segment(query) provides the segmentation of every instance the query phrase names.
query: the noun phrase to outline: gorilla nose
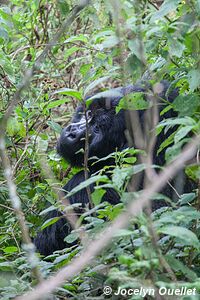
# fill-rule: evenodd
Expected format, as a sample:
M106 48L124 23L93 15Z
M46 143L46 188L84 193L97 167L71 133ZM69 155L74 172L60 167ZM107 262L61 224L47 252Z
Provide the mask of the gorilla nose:
M62 134L64 138L65 139L66 139L70 142L74 142L79 139L82 135L84 135L85 126L82 125L84 124L75 123L74 124L70 124L70 125L63 129L63 133Z
M77 138L78 128L75 126L70 125L68 126L64 129L64 133L65 137L71 140L73 140Z
M75 133L70 133L66 136L72 140L76 139L76 137L77 137Z

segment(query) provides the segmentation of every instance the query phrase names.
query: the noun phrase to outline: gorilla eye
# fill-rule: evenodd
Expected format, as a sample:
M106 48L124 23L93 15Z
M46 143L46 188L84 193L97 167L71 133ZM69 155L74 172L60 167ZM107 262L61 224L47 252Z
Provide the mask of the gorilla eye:
M99 132L99 127L97 126L96 125L93 129L93 133L98 134Z

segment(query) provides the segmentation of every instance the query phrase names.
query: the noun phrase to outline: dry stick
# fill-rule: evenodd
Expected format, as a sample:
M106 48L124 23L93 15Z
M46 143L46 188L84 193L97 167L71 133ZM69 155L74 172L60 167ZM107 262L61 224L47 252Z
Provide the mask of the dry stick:
M71 26L72 23L75 19L81 10L86 7L90 2L86 0L82 0L72 11L70 17L66 19L61 28L55 35L53 39L46 46L41 54L37 59L34 64L32 68L26 71L21 83L18 88L14 95L12 100L5 114L0 123L1 130L0 135L0 153L3 165L9 191L11 201L14 209L19 220L20 227L22 232L22 237L25 244L26 244L25 249L28 254L28 258L32 267L32 271L34 276L36 277L38 281L41 281L41 275L37 267L37 259L34 252L34 247L29 236L28 229L26 225L24 215L21 209L21 205L20 200L16 192L16 187L13 181L12 177L12 171L9 159L6 153L5 141L4 137L7 123L8 119L11 115L15 107L20 101L22 91L26 89L29 86L35 70L37 70L48 53L55 44L59 39L67 28Z
M135 148L142 150L145 150L145 138L142 130L141 123L139 119L139 116L138 111L131 110L133 111L127 111L126 114L126 123L129 129L129 132L132 133L133 140L133 144ZM133 192L133 191L137 191L140 184L142 174L141 176L140 172L132 177L128 186L128 191ZM138 158L138 162L140 163L144 163L144 160L142 154L139 153Z
M37 281L41 283L42 277L39 270L37 266L38 264L38 260L36 256L35 255L34 249L34 245L32 244L26 224L24 215L21 209L21 203L16 191L16 187L12 179L12 171L7 153L6 152L5 142L4 137L0 136L0 154L2 161L4 171L4 175L6 179L9 191L9 194L12 205L18 219L22 233L22 238L25 245L24 247L28 255L29 263L31 264L31 268L33 275L37 280Z
M145 170L144 186L145 188L155 180L157 180L157 176L158 176L152 167L153 163L153 155L156 142L157 139L155 129L159 121L159 113L157 103L158 98L156 94L148 97L149 102L151 99L153 104L150 109L146 111L145 118L145 128L146 146L146 150L147 156L145 161L147 166ZM163 256L157 242L158 238L157 234L154 228L151 216L152 210L151 205L148 205L145 212L146 212L148 219L148 229L151 239L152 244L157 254L159 261L161 265L166 271L169 275L172 281L176 282L177 280L175 275L173 271ZM159 85L153 85L153 91L157 89L159 93L159 88L165 88Z
M156 144L157 139L156 132L156 127L159 121L159 113L157 103L157 95L153 95L151 96L147 97L148 101L152 101L152 107L148 110L146 111L145 118L145 133L144 135L146 139L146 151L147 155L146 160L147 167L145 170L146 176L146 180L150 181L151 183L154 179L156 180L157 175L154 169L152 168L153 162L154 149Z
M19 167L20 164L26 154L26 153L28 146L28 142L29 142L27 137L26 135L26 140L24 149L21 155L17 161L15 165L12 170L12 176L14 176L16 172L18 167Z
M155 129L157 124L159 120L159 114L157 106L157 100L159 97L155 94L159 94L159 89L165 88L161 84L153 85L154 94L147 93L147 98L150 102L152 99L153 107L146 111L144 121L144 131L137 111L131 111L127 112L126 120L127 126L132 134L134 142L134 144L137 148L145 150L148 156L144 158L141 153L139 156L139 161L146 164L144 183L145 188L154 181L157 177L157 175L153 168L151 167L153 163L153 155L154 149L156 142L156 138ZM173 281L176 279L175 275L168 264L165 260L157 244L158 237L153 227L153 224L151 218L151 209L150 204L146 211L149 221L148 229L152 238L152 243L158 256L160 262L164 269L168 272L170 276ZM119 6L115 4L118 2L113 0L111 2L113 6L114 10L115 21L117 30L116 34L120 40L119 18ZM128 190L132 191L137 190L141 177L140 174L132 178L128 186ZM139 29L138 33L140 45L141 60L146 67L147 65L144 53L144 48L142 40L142 36Z
M153 103L153 107L146 111L145 115L144 124L144 131L142 128L141 122L137 111L130 111L126 112L126 121L127 127L132 134L135 147L141 149L146 150L147 157L143 158L142 154L139 155L139 161L147 164L145 171L144 186L146 187L154 180L156 180L157 174L152 168L154 147L156 143L156 138L155 129L158 122L159 121L157 105L157 95L150 95L149 96L147 92L147 98L150 102L151 99ZM157 235L153 227L153 224L151 218L151 209L150 204L146 211L149 221L148 229L151 237L152 243L158 256L160 262L163 267L169 274L173 281L176 278L173 272L170 268L168 264L165 260L157 244ZM131 191L137 190L141 179L141 175L140 174L136 176L133 176L128 186L128 190ZM119 18L118 6L116 5L116 1L112 1L113 9L114 7L116 27L118 30L116 33L120 40ZM140 37L140 48L141 58L144 65L147 65L146 60L144 54L144 49L142 39ZM159 90L160 86L155 85L154 88ZM137 35L141 36L140 31Z
M129 145L133 143L136 148L144 150L145 148L145 144L144 135L142 130L141 123L139 117L138 112L133 110L129 111L131 110L125 112L125 118L127 129L127 139L129 142L130 140ZM123 45L122 43L123 39L123 35L121 31L120 22L120 8L119 1L114 0L110 0L113 10L112 15L113 13L113 19L115 24L116 32L116 36L118 37L119 41L119 45L120 53L119 57L120 61L119 63L122 69L122 80L125 85L126 81L126 73L124 68L123 55ZM136 191L140 181L140 174L137 175L132 177L132 178L128 186L128 191ZM142 61L145 65L146 64L144 54L143 47L140 45L142 56ZM142 155L139 154L139 159L142 163ZM132 136L128 134L132 133ZM134 143L136 139L137 143ZM132 142L132 138L133 136L133 140Z
M165 271L169 274L169 276L173 282L177 282L177 279L175 274L168 263L164 257L160 248L158 244L158 237L156 232L154 228L151 216L151 208L149 207L146 212L147 213L148 221L148 226L149 236L150 234L152 244L157 254L160 264Z
M154 194L163 188L169 178L174 177L177 172L182 168L183 168L185 163L194 156L200 141L200 136L198 135L188 144L184 148L181 154L159 174L158 179L140 194L140 199L133 201L128 205L127 210L115 219L110 226L103 231L97 236L96 240L91 241L88 247L87 246L80 255L72 261L72 263L67 266L63 268L53 277L41 283L32 291L22 296L17 297L16 300L33 300L42 299L43 296L54 291L58 287L62 285L65 281L71 279L75 275L81 272L101 251L107 245L111 242L114 235L121 229L127 226L131 217L136 216L140 212L142 208L147 205Z
M86 104L84 102L84 112L86 124L85 140L85 144L84 159L84 173L85 179L86 181L89 177L88 170L88 163L89 147L89 131L88 120L86 108ZM86 189L90 206L90 208L92 208L94 207L91 196L91 191L90 186L87 186Z

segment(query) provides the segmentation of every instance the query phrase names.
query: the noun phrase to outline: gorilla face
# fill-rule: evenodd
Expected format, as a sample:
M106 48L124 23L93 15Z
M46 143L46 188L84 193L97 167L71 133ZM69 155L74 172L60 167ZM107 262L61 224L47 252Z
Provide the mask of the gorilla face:
M99 158L104 157L118 149L118 150L122 149L126 142L126 139L124 134L125 128L125 121L124 110L117 113L115 111L116 106L121 98L124 96L122 89L114 89L107 92L100 93L89 99L90 104L86 110L86 117L85 116L83 104L78 107L74 116L70 124L62 130L60 138L57 147L58 153L74 166L83 166L84 156L83 150L85 146L86 126L86 118L88 123L89 143L89 158L95 156Z

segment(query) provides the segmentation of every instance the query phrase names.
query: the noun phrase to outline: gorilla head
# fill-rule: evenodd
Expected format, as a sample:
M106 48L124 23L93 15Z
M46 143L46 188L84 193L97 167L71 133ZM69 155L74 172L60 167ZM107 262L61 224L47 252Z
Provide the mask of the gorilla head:
M82 166L84 159L83 148L84 150L86 131L86 118L87 118L89 138L89 158L94 157L102 158L115 151L116 149L121 150L127 146L127 141L125 135L126 124L125 117L125 113L122 109L116 114L116 107L122 97L132 92L141 92L145 90L141 87L137 86L128 86L126 87L113 89L108 91L99 93L92 97L85 99L84 103L78 106L74 117L69 125L63 129L57 146L58 153L68 161L70 162L72 166ZM87 108L83 108L86 106L88 101L90 103ZM86 109L86 114L83 110Z
M79 105L73 118L70 124L62 130L60 138L57 147L58 153L68 161L70 162L72 166L82 166L84 159L84 153L86 130L86 118L87 118L89 138L89 153L88 158L95 157L102 158L113 152L117 149L119 151L127 147L127 141L125 135L126 123L124 110L121 110L116 114L116 107L120 99L126 95L135 92L141 92L145 93L149 91L151 87L146 84L145 86L141 85L130 85L125 87L112 89L111 90L99 93L92 97L86 98L83 104ZM174 90L167 95L170 84L166 81L162 81L161 83L163 87L162 91L157 95L160 97L172 101L178 94L177 90ZM86 105L89 101L90 105ZM144 112L140 112L140 118L142 113Z

